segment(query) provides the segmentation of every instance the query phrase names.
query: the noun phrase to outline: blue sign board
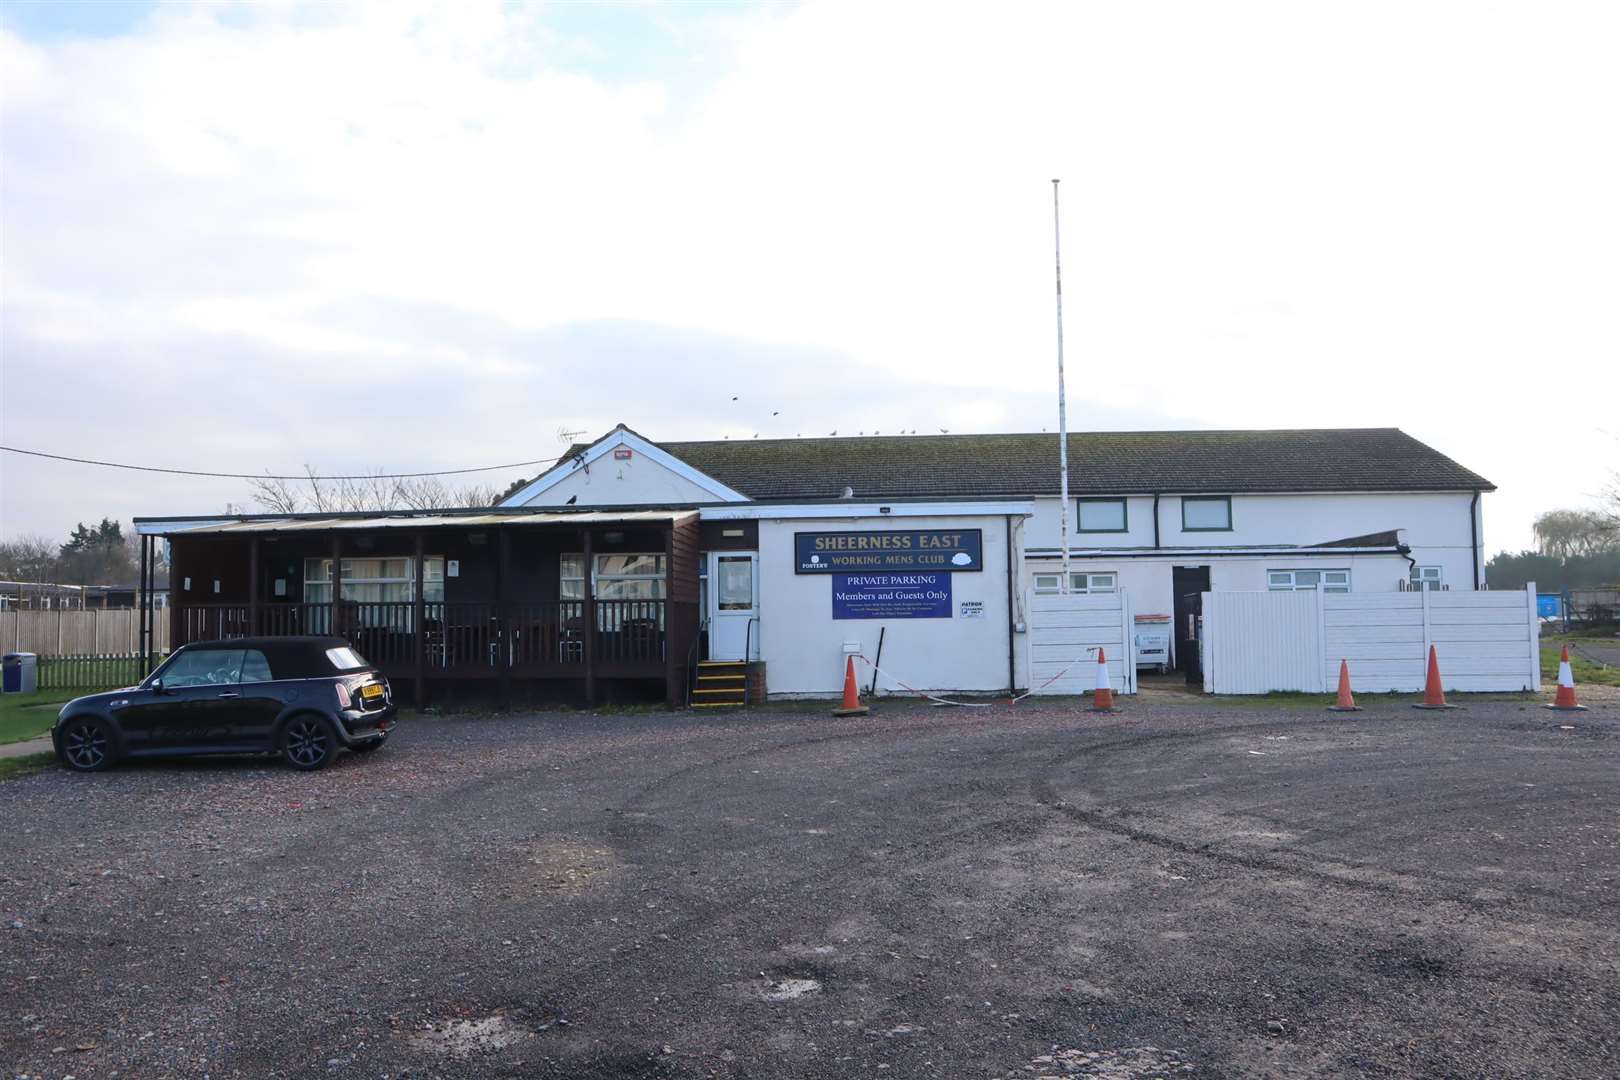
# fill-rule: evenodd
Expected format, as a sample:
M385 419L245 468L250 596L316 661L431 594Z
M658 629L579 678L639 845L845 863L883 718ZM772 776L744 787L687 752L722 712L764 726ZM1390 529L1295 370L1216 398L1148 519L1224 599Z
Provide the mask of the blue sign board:
M1537 615L1541 618L1557 618L1561 616L1562 612L1560 601L1561 597L1556 594L1537 594Z
M981 530L974 529L795 533L796 573L864 573L981 571L983 567Z
M835 574L832 581L832 611L834 620L862 619L950 618L952 613L951 574L943 572L930 573L860 574Z

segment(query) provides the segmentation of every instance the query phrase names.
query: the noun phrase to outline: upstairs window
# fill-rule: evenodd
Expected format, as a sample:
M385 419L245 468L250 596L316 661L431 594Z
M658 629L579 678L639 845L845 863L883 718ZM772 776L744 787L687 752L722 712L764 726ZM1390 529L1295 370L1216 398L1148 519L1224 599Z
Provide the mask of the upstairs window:
M1273 591L1294 591L1319 589L1324 592L1335 593L1350 593L1350 573L1348 569L1328 570L1274 570L1268 572L1268 588Z
M1122 533L1128 531L1126 499L1082 499L1078 501L1077 530L1081 533Z
M1232 531L1231 500L1229 496L1206 496L1202 497L1183 497L1181 501L1182 511L1182 528L1184 532L1213 531Z

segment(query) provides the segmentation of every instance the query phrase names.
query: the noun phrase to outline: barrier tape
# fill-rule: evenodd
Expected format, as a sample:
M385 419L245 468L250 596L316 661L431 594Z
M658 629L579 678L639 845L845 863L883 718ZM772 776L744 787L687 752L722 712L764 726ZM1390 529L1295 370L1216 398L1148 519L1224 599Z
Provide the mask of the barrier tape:
M856 657L878 674L885 676L895 683L916 695L941 705L961 707L973 707L986 708L991 707L991 703L979 702L965 702L955 701L937 696L917 689L891 673L878 668L876 664L862 654L856 653Z

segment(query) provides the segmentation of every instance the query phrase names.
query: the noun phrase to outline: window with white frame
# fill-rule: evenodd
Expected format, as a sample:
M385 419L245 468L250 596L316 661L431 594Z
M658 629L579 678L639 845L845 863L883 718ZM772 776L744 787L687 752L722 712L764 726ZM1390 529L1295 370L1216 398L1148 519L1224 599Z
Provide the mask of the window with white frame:
M1113 572L1070 572L1070 593L1095 594L1112 593L1117 590L1117 575ZM1037 573L1033 575L1036 594L1055 594L1060 593L1061 573Z
M342 600L365 603L408 602L414 600L415 584L414 558L358 558L342 560ZM306 558L303 587L305 603L330 603L332 559ZM425 557L423 565L423 600L430 602L442 602L444 586L444 561L442 557Z
M388 608L384 604L411 604L415 598L415 560L411 557L342 559L342 600L359 604L358 618L361 626L388 626L408 633L412 628L413 612L408 607ZM330 604L332 559L310 558L305 560L303 598L306 604ZM444 598L444 559L438 555L423 559L423 600L427 603L441 603ZM311 632L327 631L324 612L310 612Z
M1350 571L1346 569L1324 569L1320 570L1268 570L1268 588L1273 591L1319 590L1331 593L1350 593Z
M666 556L660 553L615 554L595 555L595 597L600 600L635 599L664 599L666 595ZM585 559L583 553L568 553L560 556L559 573L559 595L562 600L583 599L585 595Z
M1078 500L1077 528L1080 533L1118 533L1128 531L1127 504L1124 498L1093 499L1087 498Z
M1409 580L1414 589L1422 589L1437 590L1443 588L1443 579L1442 566L1415 566L1411 568Z

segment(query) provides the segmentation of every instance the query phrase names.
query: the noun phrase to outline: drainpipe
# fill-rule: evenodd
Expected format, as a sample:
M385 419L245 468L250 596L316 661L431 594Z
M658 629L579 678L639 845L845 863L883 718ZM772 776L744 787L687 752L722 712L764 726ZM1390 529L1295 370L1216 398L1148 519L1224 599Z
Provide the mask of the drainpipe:
M1471 500L1470 509L1471 561L1472 565L1473 587L1476 592L1481 588L1477 509L1482 492L1476 489Z
M1160 493L1154 492L1153 501L1154 548L1158 550L1161 546L1160 537L1160 524L1159 515Z
M1007 551L1007 571L1008 641L1009 693L1016 693L1015 643L1017 614L1014 602L1015 557L1014 552L1012 515L1005 515L1004 519Z

